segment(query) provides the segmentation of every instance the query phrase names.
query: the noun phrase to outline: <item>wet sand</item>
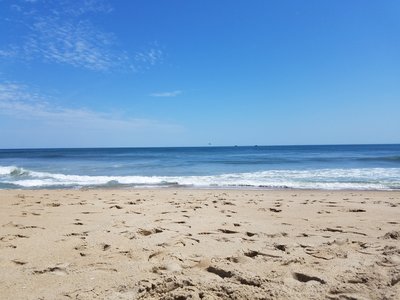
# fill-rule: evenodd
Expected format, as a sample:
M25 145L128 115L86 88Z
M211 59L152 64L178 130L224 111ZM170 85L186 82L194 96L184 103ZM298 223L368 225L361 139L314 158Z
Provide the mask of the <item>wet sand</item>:
M155 190L78 190L0 191L0 299L399 299L400 291L400 192L261 190L218 190L161 189Z

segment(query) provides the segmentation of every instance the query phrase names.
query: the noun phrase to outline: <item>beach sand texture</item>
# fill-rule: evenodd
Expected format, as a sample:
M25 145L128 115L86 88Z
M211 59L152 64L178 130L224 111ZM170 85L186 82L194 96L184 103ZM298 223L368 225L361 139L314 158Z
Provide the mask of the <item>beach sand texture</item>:
M48 190L28 191L24 190L0 191L0 299L400 299L400 192L347 191L247 190L193 190L187 189L121 190Z

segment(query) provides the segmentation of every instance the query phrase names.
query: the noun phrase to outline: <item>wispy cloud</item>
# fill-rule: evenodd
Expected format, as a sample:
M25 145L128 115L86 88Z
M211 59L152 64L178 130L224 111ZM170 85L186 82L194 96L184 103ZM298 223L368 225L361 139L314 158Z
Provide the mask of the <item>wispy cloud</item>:
M22 35L19 44L7 45L0 49L0 58L18 58L28 60L34 60L38 59L50 63L55 63L69 65L74 67L96 71L110 71L114 70L135 71L149 68L162 61L163 53L157 44L132 54L121 48L121 44L114 33L104 31L89 20L88 14L104 13L108 14L113 10L110 4L105 0L61 1L46 1L46 9L41 11L36 8L42 1L37 0L19 4L17 9L13 6L9 7L17 12L17 20L8 20L10 27L18 22L26 25L27 32Z
M56 124L68 130L68 128L79 128L84 131L89 129L104 130L120 130L123 132L132 132L146 130L177 130L179 126L149 119L125 117L107 112L101 112L83 108L70 108L59 105L54 105L54 99L50 96L45 95L25 85L7 82L5 83L0 83L0 115L7 115L13 118L32 120L36 120L48 124Z
M0 58L12 58L16 57L17 53L17 50L12 48L13 47L9 47L9 49L0 49Z
M31 28L31 33L27 38L23 47L24 52L31 56L39 56L47 61L71 65L75 67L79 67L94 70L104 71L123 66L129 65L129 58L127 54L122 51L115 51L113 48L115 38L113 34L98 31L90 22L86 21L75 22L68 20L63 21L56 18L38 18Z
M150 96L155 97L175 97L183 93L181 90L174 90L176 91L168 92L161 92L151 93Z
M152 47L152 48L146 50L141 52L137 52L135 56L135 61L143 63L152 66L161 61L162 61L163 57L163 53L161 49Z
M64 6L63 9L64 11L74 15L80 15L88 13L110 13L114 10L110 3L106 0L81 0L79 1L61 1L62 5Z

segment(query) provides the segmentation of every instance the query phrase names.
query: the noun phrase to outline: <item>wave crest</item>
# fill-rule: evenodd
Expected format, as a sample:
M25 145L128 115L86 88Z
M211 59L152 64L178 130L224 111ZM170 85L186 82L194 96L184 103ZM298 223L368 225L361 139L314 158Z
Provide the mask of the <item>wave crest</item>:
M0 167L0 176L2 176L6 175L18 177L19 176L29 175L29 171L19 167L13 166L7 166L5 167Z
M117 187L121 186L142 187L157 187L180 186L205 187L248 187L271 188L324 189L372 189L376 190L395 189L400 189L400 168L376 168L354 169L325 169L303 170L272 170L257 172L196 176L102 176L72 175L32 171L14 166L0 167L0 184L22 188L89 187Z

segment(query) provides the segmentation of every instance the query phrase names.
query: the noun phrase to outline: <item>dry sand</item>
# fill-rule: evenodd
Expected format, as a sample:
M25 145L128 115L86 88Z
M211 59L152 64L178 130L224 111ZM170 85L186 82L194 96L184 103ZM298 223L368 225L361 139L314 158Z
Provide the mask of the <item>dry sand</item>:
M400 192L320 191L279 191L165 189L161 190L118 190L0 191L0 299L400 299Z

